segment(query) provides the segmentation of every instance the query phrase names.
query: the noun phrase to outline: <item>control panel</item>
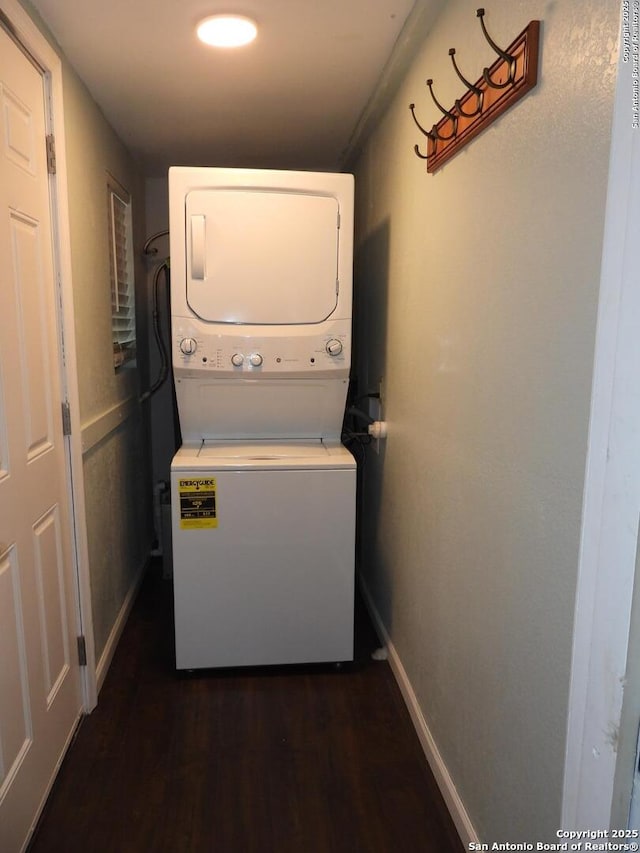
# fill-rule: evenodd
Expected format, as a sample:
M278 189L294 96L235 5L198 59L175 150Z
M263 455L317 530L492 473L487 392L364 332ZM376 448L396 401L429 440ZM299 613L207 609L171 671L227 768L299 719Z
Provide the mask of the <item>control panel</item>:
M348 369L350 362L350 321L337 321L322 333L281 335L282 327L279 335L264 332L259 335L212 334L203 323L199 326L192 321L178 322L174 319L173 342L173 363L175 368L211 372L217 374L256 376L264 374L275 375L291 374L300 375Z

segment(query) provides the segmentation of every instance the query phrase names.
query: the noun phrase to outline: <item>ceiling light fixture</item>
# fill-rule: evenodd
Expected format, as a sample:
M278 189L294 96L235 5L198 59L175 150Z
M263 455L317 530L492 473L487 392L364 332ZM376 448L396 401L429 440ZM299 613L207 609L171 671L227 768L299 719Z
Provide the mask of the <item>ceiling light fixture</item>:
M238 47L251 43L257 36L257 27L254 21L244 16L225 14L227 15L215 15L202 20L197 28L197 34L199 39L206 44L215 47Z

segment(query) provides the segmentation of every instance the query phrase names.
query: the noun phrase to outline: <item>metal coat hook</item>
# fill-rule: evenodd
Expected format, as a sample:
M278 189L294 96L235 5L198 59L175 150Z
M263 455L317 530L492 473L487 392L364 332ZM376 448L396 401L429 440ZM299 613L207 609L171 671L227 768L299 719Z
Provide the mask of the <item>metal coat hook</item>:
M422 127L415 114L415 104L411 103L409 106L414 122L420 131L422 133L435 144L437 137L431 132ZM428 159L429 154L422 154L417 143L414 147L415 154L421 159L426 160Z
M415 114L415 104L411 103L409 106L413 119L416 125L421 132L433 142L435 142L436 138L432 131L427 131L419 122Z
M427 137L426 154L415 144L414 151L417 157L427 161L427 172L433 173L535 86L537 81L540 21L530 21L527 27L504 50L496 44L486 30L483 18L486 10L479 8L476 13L479 18L485 39L497 56L489 66L485 67L475 82L470 82L463 74L457 64L455 47L448 50L455 74L466 88L450 109L445 109L434 94L432 78L426 80L431 97L441 116L428 131L416 118L415 103L409 105L413 121L423 136Z
M455 58L456 48L450 48L448 52L457 75L470 92L476 96L476 109L471 112L467 112L462 109L460 98L455 100L455 107L460 115L468 118L472 118L480 113L482 109L484 93L480 88L466 80L458 68Z
M508 63L509 71L508 79L503 83L496 83L491 79L488 67L483 68L483 77L487 85L495 89L502 89L513 84L516 68L516 62L515 58L505 51L500 48L492 39L488 33L484 23L484 16L485 12L484 8L478 8L476 14L480 19L482 30L486 40L499 57Z
M429 78L426 83L429 88L432 99L438 108L452 123L452 132L448 135L444 135L439 132L436 125L433 126L432 132L440 141L446 141L452 138L456 135L458 119L456 115L442 107L435 96L433 90L433 79Z

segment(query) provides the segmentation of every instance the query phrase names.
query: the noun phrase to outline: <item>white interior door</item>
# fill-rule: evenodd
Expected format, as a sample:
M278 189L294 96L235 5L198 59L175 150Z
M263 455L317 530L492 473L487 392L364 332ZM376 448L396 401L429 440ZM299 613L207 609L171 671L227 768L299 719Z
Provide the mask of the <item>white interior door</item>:
M0 26L0 638L0 851L11 853L24 847L81 711L80 675L75 644L75 597L65 450L61 419L61 368L57 318L57 298L45 139L45 85L40 72Z

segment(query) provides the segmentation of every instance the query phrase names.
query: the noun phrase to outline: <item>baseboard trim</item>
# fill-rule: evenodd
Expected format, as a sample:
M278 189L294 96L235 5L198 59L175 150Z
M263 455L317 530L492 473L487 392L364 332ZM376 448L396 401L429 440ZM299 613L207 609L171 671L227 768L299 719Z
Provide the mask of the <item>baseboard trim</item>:
M422 712L414 690L396 649L390 638L365 581L360 575L359 583L363 598L380 639L385 644L389 663L406 705L426 757L462 842L468 850L473 843L479 843L479 838L475 830Z
M125 598L117 618L113 626L96 668L97 693L99 694L110 666L121 635L135 600L149 561L148 557L140 566Z

